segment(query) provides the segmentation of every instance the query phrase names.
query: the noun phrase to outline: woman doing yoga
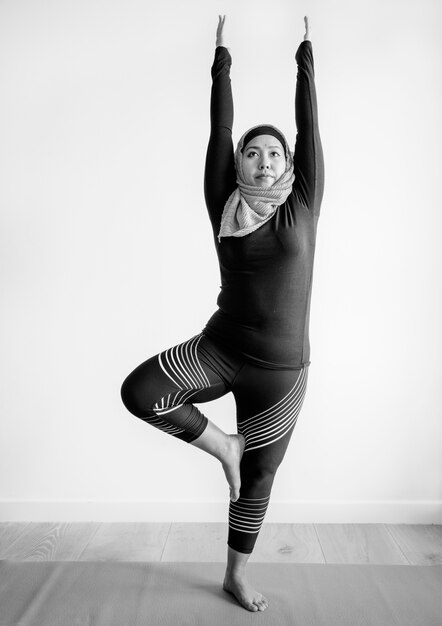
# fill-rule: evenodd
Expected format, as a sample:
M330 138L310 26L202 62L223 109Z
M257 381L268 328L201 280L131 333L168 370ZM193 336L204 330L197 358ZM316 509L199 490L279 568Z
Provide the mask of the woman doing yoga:
M305 17L306 34L296 53L297 70L295 106L297 132L295 150L292 154L283 133L270 124L252 127L240 138L235 153L232 141L233 107L230 76L231 54L224 44L223 32L225 17L219 16L215 55L211 71L212 81L210 112L211 127L205 167L204 192L221 273L221 289L217 301L218 308L199 334L148 359L133 370L124 381L121 391L123 403L131 413L148 423L216 457L222 464L230 489L227 567L222 588L234 595L241 605L251 611L266 610L269 601L247 582L244 567L253 549L265 516L275 475L287 449L306 391L310 353L308 328L316 231L324 184L323 158L318 123L313 59L308 21ZM227 434L204 416L194 404L213 400L229 393L234 395L237 411L237 434Z

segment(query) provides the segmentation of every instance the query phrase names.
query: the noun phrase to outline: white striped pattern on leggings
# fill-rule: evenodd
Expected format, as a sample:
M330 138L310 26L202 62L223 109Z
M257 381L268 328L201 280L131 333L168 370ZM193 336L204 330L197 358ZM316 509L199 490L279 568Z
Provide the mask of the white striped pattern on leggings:
M269 502L270 496L261 498L244 498L240 497L236 502L230 502L229 509L229 527L240 532L255 533L259 533L264 519Z
M238 423L238 432L244 436L245 440L245 446L244 453L248 451L263 447L273 443L284 436L295 424L303 402L306 390L308 371L308 367L304 367L300 372L295 384L285 397L274 405L262 412Z
M211 385L200 363L197 351L199 342L203 336L201 332L187 341L161 352L158 356L160 366L169 379L178 387L177 391L162 398L152 407L158 417L149 419L149 423L169 434L175 435L186 431L163 420L160 416L177 409L199 391Z

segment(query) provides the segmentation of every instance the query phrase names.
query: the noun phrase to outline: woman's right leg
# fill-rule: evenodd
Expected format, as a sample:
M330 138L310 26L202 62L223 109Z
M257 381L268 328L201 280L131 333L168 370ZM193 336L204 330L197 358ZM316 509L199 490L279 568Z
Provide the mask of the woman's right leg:
M124 381L121 390L122 401L130 412L144 421L215 456L221 462L231 489L231 498L234 502L239 496L240 479L239 465L244 447L244 439L242 435L228 435L207 418L191 401L200 403L217 399L230 391L230 385L242 363L228 361L221 355L217 354L216 347L201 333L184 342L166 350L148 359L132 371Z

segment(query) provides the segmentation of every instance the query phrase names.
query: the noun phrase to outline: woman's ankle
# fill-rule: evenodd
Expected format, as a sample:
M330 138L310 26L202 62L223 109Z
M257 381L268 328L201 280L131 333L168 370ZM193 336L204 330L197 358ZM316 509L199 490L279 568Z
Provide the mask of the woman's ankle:
M245 570L248 560L250 557L250 553L243 553L239 552L228 546L227 563L226 571L226 575L230 577L243 577L245 574Z
M207 426L200 436L191 442L190 443L215 457L222 462L224 461L229 447L229 435L216 426L214 423L208 420Z

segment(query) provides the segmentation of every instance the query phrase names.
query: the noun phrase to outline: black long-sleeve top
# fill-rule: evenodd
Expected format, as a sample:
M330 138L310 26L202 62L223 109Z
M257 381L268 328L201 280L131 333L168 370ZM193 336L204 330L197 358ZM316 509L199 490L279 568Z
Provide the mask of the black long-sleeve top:
M220 243L217 238L225 203L237 186L232 137L233 115L233 103L230 78L231 56L227 48L218 45L211 70L212 80L210 115L211 129L205 165L204 192L220 266L221 288L217 301L218 309L207 322L203 333L242 354L246 360L269 368L298 369L310 364L309 320L313 266L317 225L324 188L324 168L322 148L319 133L312 47L311 41L302 41L295 56L298 66L295 99L295 114L297 133L294 154L294 181L292 191L270 220L248 235L241 237L222 237Z

